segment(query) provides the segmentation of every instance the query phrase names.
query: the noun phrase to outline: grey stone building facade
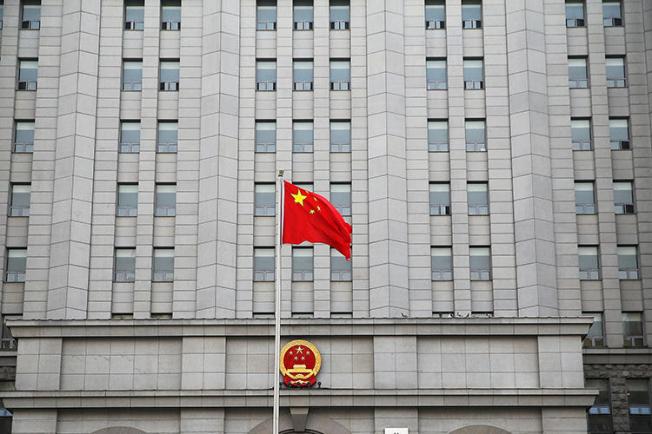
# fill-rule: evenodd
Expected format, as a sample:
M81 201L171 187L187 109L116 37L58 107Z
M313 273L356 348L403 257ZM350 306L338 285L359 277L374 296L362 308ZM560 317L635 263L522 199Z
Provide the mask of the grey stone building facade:
M316 388L282 390L282 429L284 433L353 434L594 433L650 432L652 305L652 2L645 0L180 0L3 0L0 53L0 243L2 339L0 396L13 433L195 433L254 434L271 432L276 171L284 169L286 179L330 198L353 227L353 258L349 264L325 245L284 247L281 254L283 341L306 339L318 346L323 358Z

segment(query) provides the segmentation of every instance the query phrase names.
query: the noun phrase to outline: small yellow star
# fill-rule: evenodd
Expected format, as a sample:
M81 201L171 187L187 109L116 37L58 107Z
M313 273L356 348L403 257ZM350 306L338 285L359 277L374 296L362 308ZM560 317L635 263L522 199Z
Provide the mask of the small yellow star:
M315 207L317 208L317 211L321 211L321 210L320 206Z
M303 202L304 200L307 196L303 195L301 191L302 190L297 190L297 193L295 194L291 194L295 201L295 203L299 203L302 206L304 206Z
M315 210L313 209L312 208L309 212L309 214L315 214Z

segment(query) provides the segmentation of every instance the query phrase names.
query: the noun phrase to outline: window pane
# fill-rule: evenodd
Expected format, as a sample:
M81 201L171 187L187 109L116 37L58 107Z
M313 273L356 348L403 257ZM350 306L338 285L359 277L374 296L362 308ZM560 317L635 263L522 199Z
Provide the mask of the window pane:
M38 75L38 60L21 60L19 70L19 81L26 82L36 82Z
M11 186L11 191L10 216L28 216L30 207L31 185L26 185L16 184Z
M613 183L614 195L614 202L615 210L616 214L625 214L634 213L634 201L632 183L629 181L622 181Z
M293 152L313 152L313 122L293 122Z
M463 2L462 7L462 17L463 21L474 20L481 20L481 4L478 2Z
M293 14L295 23L311 23L313 20L313 10L312 1L300 0L294 0Z
M426 66L427 68L427 88L431 90L442 89L447 89L447 64L446 60L438 59L433 59L431 60L427 60Z
M430 152L444 152L448 151L448 143L449 139L448 128L448 121L445 120L441 121L428 121L428 147Z
M276 29L277 15L277 8L275 0L257 0L257 30L272 30Z
M483 81L483 60L464 60L464 81L470 81L479 82Z
M351 125L349 121L331 121L330 126L330 138L331 152L351 152Z
M135 278L135 249L115 249L114 280L117 282L133 282Z
M176 212L176 185L156 185L156 205L155 216L175 216Z
M275 265L275 257L274 248L254 248L254 281L274 281Z
M118 202L117 206L118 210L117 214L120 216L134 216L137 214L138 198L138 184L122 184L118 186Z
M619 1L604 1L603 4L603 15L604 19L622 19L622 15L621 4Z
M330 0L330 22L347 23L350 21L350 8L348 0Z
M275 216L275 184L255 184L255 216Z
M178 143L178 122L159 122L158 129L158 152L176 152Z
M613 118L609 120L609 124L611 147L612 150L621 150L630 148L629 123L627 119L613 119Z
M337 61L330 61L330 80L333 82L350 82L350 61L346 60L339 60Z
M622 317L623 317L624 345L626 347L639 347L644 345L643 333L642 316L640 312L623 312Z
M161 21L164 23L181 23L181 10L180 1L175 1L167 0L162 3L161 16ZM177 27L173 29L178 29Z
M449 184L439 183L431 183L430 186L429 196L430 206L430 215L450 215L450 188Z
M263 82L267 81L272 82L276 82L276 61L260 61L260 59L257 63L256 78L257 82Z
M25 21L37 22L40 21L41 11L41 4L23 4L22 11L22 20Z
M604 344L604 335L602 314L600 313L587 314L592 315L594 318L593 322L587 334L584 344L585 347L602 347Z
M331 202L336 208L343 216L351 216L351 188L350 184L331 184L330 191L330 196Z
M347 260L342 254L337 251L332 249L331 252L331 281L352 281L352 262Z
M34 121L17 121L15 127L15 134L14 141L15 145L14 150L16 152L32 152L33 148L34 138Z
M125 153L135 152L139 152L140 136L140 122L122 121L120 128L120 146L119 151Z
M486 151L485 136L485 121L465 121L465 132L467 151Z
M427 0L425 7L425 16L426 22L445 22L446 19L445 14L445 6L444 1L439 1Z
M594 188L592 182L576 182L575 185L575 192L576 210L577 214L591 214L595 213L595 205Z
M313 281L313 248L293 248L292 253L292 281Z
M453 279L452 273L453 269L452 258L452 249L449 247L431 247L431 272L433 281L448 281Z
M599 270L600 266L599 263L598 248L594 246L580 246L578 249L579 269L580 273L580 280L599 280L600 276Z
M618 254L619 276L620 280L635 280L639 278L638 250L636 246L618 246L617 249Z
M142 61L125 61L123 64L123 90L132 90L134 91L141 90L142 86Z
M129 0L125 2L125 21L128 23L139 23L135 26L129 28L131 29L138 30L143 30L144 14L144 1L140 0Z
M571 20L584 19L584 6L583 2L568 2L567 0L566 5L566 19Z
M7 268L5 278L5 282L25 282L26 258L27 249L7 249Z
M576 150L588 150L592 149L591 140L591 124L589 120L584 120L573 119L571 122L571 130L573 149Z
M468 211L470 215L485 215L489 213L488 192L488 185L484 183L471 183L467 185L467 191Z
M472 247L469 249L470 253L470 262L471 280L491 280L491 264L490 249L486 247Z
M275 152L276 148L276 122L272 121L256 121L255 141L256 147L256 152Z
M174 249L166 248L163 249L159 248L154 250L152 281L174 281Z

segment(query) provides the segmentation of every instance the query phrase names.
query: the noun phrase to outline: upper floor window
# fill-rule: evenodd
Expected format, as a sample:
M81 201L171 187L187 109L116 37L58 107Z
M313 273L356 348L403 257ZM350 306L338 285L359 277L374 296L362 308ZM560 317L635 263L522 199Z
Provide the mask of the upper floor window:
M21 28L28 30L36 30L40 29L41 9L41 0L23 0L21 6Z
M155 216L163 217L176 215L176 185L172 184L156 184L155 209Z
M20 59L19 62L18 81L17 90L23 90L34 91L37 89L38 69L38 59Z
M294 30L312 30L313 26L313 0L293 0L293 8Z
M430 183L429 188L429 197L430 215L450 215L450 185L447 183Z
M426 68L427 90L443 90L447 89L447 63L446 59L427 59L426 64Z
M257 30L276 30L277 24L277 5L276 0L257 0L256 15L256 26Z
M3 0L1 1L0 2L0 29L4 28L3 27L4 9L4 0Z
M627 150L631 149L629 127L629 122L627 118L610 118L609 122L610 140L611 150Z
M584 88L588 88L588 76L587 59L584 57L572 57L568 59L569 71L569 86L571 89Z
M611 404L609 384L609 379L586 379L586 388L591 389L597 389L599 393L593 404L588 410L588 432L596 434L612 433L613 429L611 411Z
M313 61L310 59L303 59L299 60L293 60L293 89L299 91L309 91L313 90Z
M114 282L134 282L135 278L135 263L136 251L132 248L115 248L114 267L114 274L113 278Z
M470 280L491 280L491 252L489 247L469 247L470 257Z
M155 248L153 252L152 277L152 281L157 282L170 282L174 281L174 248Z
M331 281L335 282L338 281L340 282L345 281L352 281L352 262L348 260L340 253L334 249L331 249L331 258L330 263L331 267Z
M30 153L33 151L34 137L34 128L35 124L34 121L16 121L15 127L14 140L14 152L19 153Z
M627 397L629 412L629 427L632 433L652 433L652 408L650 403L649 378L642 378L640 379L627 379L626 383L627 387Z
M119 152L122 153L138 153L140 145L140 121L121 121L120 125Z
M18 217L29 216L31 192L31 185L27 184L12 184L11 186L10 209L10 216Z
M178 146L178 121L161 121L158 123L157 140L157 152L162 153L176 153Z
M644 337L642 315L640 312L623 312L622 315L623 322L624 342L624 347L640 347L644 346Z
M469 215L489 215L489 208L488 183L467 183L467 190L468 212Z
M571 119L571 131L572 149L575 151L588 151L592 149L591 130L591 121L588 119Z
M486 143L486 125L484 120L465 120L465 130L466 150L470 152L483 152L487 150Z
M633 185L631 181L614 181L613 186L614 206L616 214L633 214L635 211L634 197L633 190Z
M330 9L329 13L330 17L330 28L333 30L344 30L349 29L350 17L350 0L330 0Z
M292 281L313 281L314 272L313 249L312 247L293 247L292 252Z
M594 183L590 181L586 182L575 182L575 191L576 213L579 214L595 214L596 210L595 201L594 187Z
M462 24L464 29L474 29L482 27L482 8L480 0L462 0Z
M637 246L618 246L617 249L618 258L619 278L621 280L637 280L640 278L638 257L638 250Z
M333 183L330 187L330 196L331 202L340 213L344 216L351 216L351 185L343 183Z
M162 60L160 63L160 91L179 91L179 68L180 64L178 60Z
M607 86L611 88L622 88L627 86L626 74L625 61L625 57L621 56L616 57L606 57L606 64Z
M453 270L452 251L451 247L431 247L431 281L449 281L453 280Z
M254 201L255 209L254 216L274 216L275 214L276 201L275 194L275 184L271 183L262 183L260 184L255 184L255 194Z
M585 27L585 7L584 0L566 0L565 4L566 16L566 26L570 28L575 27Z
M273 247L258 247L254 249L254 267L253 274L254 272L253 281L274 281L275 277L275 252Z
M448 120L428 120L428 148L429 152L448 152L449 148Z
M605 0L603 3L603 15L604 27L623 26L622 9L622 5L621 1Z
M142 60L123 60L122 85L122 91L142 91Z
M116 214L118 216L132 217L137 216L138 206L138 184L119 184L118 187Z
M276 71L276 60L256 60L256 91L275 91L276 89L277 72Z
M125 30L144 30L144 0L125 0Z
M599 250L597 246L578 246L579 270L579 276L580 280L600 280L600 271Z
M330 60L330 86L331 90L350 90L350 83L351 79L350 72L350 60Z
M274 153L276 150L276 121L256 121L255 126L255 152L260 153Z
M26 257L27 249L23 248L9 248L7 251L7 260L5 276L5 282L10 283L23 282L25 281L26 265Z
M330 121L330 151L334 153L344 153L351 152L351 125L350 121Z
M177 31L181 29L181 0L162 0L161 5L161 30Z
M313 121L295 121L293 124L293 152L298 153L313 153L313 148L314 140L313 125Z
M599 348L604 346L604 327L602 313L587 313L587 315L592 315L594 319L592 324L584 340L583 345L586 348Z
M445 1L443 0L426 0L425 5L425 25L426 29L430 30L435 29L445 29L446 16Z
M463 69L465 89L484 89L484 68L482 59L464 59L464 65Z

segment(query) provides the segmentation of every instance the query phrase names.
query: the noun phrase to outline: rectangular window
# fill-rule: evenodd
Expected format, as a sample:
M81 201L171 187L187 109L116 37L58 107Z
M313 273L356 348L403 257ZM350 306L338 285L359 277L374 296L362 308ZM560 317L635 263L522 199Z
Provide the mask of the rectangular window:
M591 120L585 119L571 119L571 129L572 149L575 151L588 151L592 150Z
M313 0L293 0L293 8L294 30L312 30L313 26Z
M23 248L9 248L7 251L7 263L5 277L5 282L10 283L25 282L26 264L26 257L27 249Z
M626 76L625 61L625 57L620 56L618 57L606 57L606 63L607 85L610 88L623 88L627 86Z
M330 60L330 86L331 90L339 91L344 90L350 90L350 83L351 79L350 74L350 60Z
M276 0L257 0L256 17L257 27L256 25L257 30L276 30L277 24L277 5Z
M161 217L174 216L176 215L176 184L156 184L155 211L155 216Z
M38 68L38 59L20 59L19 62L18 81L17 88L19 90L33 91L37 90Z
M142 60L123 60L122 91L142 91Z
M450 185L447 183L430 183L429 188L430 216L440 215L450 215Z
M275 91L276 89L277 72L276 71L276 60L256 60L256 91Z
M330 184L330 198L331 202L340 213L344 216L351 216L351 184L336 183Z
M462 0L462 24L464 29L476 29L482 27L482 9L480 0Z
M120 138L119 153L138 153L140 144L140 121L121 121L120 126Z
M135 261L136 251L132 248L115 248L114 269L114 282L135 282Z
M162 60L160 63L160 91L179 91L179 68L180 64L178 60Z
M276 121L256 121L255 126L255 151L258 153L274 153L276 150Z
M23 0L21 6L21 29L28 30L36 30L40 29L41 7L41 0Z
M489 208L488 183L467 183L467 191L468 213L470 215L489 215Z
M604 434L613 432L609 383L609 379L586 379L586 389L597 389L600 393L595 399L594 403L588 410L588 432L595 434Z
M449 145L448 120L428 120L428 148L429 152L449 152Z
M293 152L298 153L312 153L313 151L314 136L313 131L313 121L295 121L293 124Z
M350 0L330 0L330 8L329 12L330 18L330 28L333 30L344 30L349 29L350 21Z
M155 248L153 254L152 281L157 282L170 282L174 281L174 248Z
M174 121L161 121L158 123L157 140L157 152L162 153L176 153L178 146L178 122Z
M348 281L352 281L352 262L347 260L342 254L335 250L331 248L331 262L330 260L331 268L331 281L336 282Z
M583 342L583 348L600 348L604 346L604 333L603 318L602 313L584 313L587 315L591 315L594 319L592 324Z
M470 90L478 90L484 88L484 68L482 59L464 59L463 65L463 69L464 81L465 89Z
M0 2L0 29L4 28L3 27L4 9L4 3L2 2Z
M330 151L334 153L346 153L351 152L351 125L350 121L330 121Z
M268 183L264 184L255 184L255 216L274 216L276 203L275 198L275 184Z
M618 246L617 249L618 258L619 276L619 280L638 280L640 277L639 269L638 252L637 246Z
M465 129L466 151L471 152L485 152L487 149L486 145L485 122L484 120L465 120Z
M588 88L588 78L587 59L584 57L572 57L568 59L569 69L569 87L572 89L584 88Z
M258 247L254 249L254 281L274 281L275 277L275 252L273 247Z
M33 120L29 121L16 121L15 125L14 142L14 152L19 153L29 153L33 152L34 136L34 128L35 124Z
M29 216L30 208L31 189L31 185L27 184L11 184L10 211L10 216L19 217Z
M491 280L491 252L489 247L470 247L470 279L475 280L484 281Z
M425 5L425 25L426 29L430 30L439 29L445 29L446 16L445 1L443 0L426 0Z
M125 30L138 30L142 31L144 28L144 0L125 0Z
M427 90L443 90L447 89L447 63L446 59L434 59L427 59L426 64L427 72L426 70L427 86Z
M640 312L623 312L622 315L623 321L624 341L624 345L626 348L637 347L644 347L644 337L642 315Z
M293 89L296 91L313 91L313 61L308 59L309 60L296 60L296 58L293 62Z
M138 204L138 184L119 184L118 188L117 205L116 216L123 216L132 217L137 216Z
M609 118L609 125L611 150L617 151L618 150L627 150L631 149L629 127L629 120L625 118Z
M585 27L585 21L584 0L566 0L565 6L566 12L566 26L570 28L577 27Z
M576 214L595 214L596 212L594 188L594 182L575 182L575 194L576 210Z
M292 252L292 281L313 281L313 247L293 247Z
M579 272L579 280L600 280L600 271L599 250L597 246L578 246Z
M181 27L181 0L162 0L161 7L161 29L168 31L179 31Z
M631 181L613 181L615 214L631 214L635 213L635 209L633 189L633 185Z
M621 1L603 1L603 17L604 27L615 27L623 25L622 10L622 5Z
M451 247L431 247L431 281L449 281L453 280L453 274L452 251Z
M640 379L627 379L627 396L628 400L630 433L652 433L652 408L650 403L649 378L642 378Z

